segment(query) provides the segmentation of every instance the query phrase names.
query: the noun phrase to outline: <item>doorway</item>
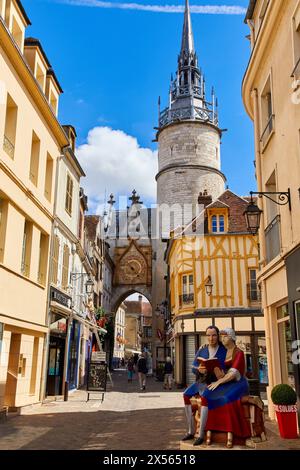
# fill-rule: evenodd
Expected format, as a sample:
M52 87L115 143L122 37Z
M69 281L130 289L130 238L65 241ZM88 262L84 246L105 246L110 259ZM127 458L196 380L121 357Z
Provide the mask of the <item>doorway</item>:
M47 382L47 395L53 396L62 394L63 376L64 366L65 344L65 339L60 337L50 336L49 353L48 369Z

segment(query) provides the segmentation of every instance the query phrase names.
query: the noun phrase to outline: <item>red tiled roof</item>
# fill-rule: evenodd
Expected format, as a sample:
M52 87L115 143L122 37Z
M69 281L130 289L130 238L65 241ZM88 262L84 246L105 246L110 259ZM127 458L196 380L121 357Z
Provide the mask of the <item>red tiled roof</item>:
M132 313L141 314L142 312L141 303L138 301L126 301L125 299L124 304L126 305L127 311L125 311L129 314Z

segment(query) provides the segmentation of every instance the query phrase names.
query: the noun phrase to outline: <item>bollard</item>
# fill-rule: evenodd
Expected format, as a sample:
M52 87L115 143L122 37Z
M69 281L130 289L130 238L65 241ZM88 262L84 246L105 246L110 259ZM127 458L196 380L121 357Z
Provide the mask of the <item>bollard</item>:
M68 382L66 380L64 390L64 401L68 401L68 394L69 390L68 386Z

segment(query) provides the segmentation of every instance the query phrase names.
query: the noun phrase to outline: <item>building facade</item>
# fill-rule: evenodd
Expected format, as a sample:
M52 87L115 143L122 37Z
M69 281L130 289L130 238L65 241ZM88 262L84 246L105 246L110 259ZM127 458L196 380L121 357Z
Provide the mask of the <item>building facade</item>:
M181 384L189 384L195 382L191 367L197 349L206 342L205 332L208 326L215 325L220 329L228 327L235 329L237 336L237 344L245 353L247 364L247 375L256 393L265 391L268 379L263 315L261 310L260 295L256 280L258 268L258 248L257 239L248 233L245 219L243 214L248 205L247 201L227 190L214 201L208 194L200 197L201 206L206 206L201 233L194 235L186 232L186 229L171 240L166 254L169 267L170 301L173 330L176 338L171 340L174 344L172 348L175 352L175 381Z
M270 196L273 201L265 197L258 199L262 213L259 236L260 246L259 274L258 279L262 292L262 302L265 319L269 373L269 398L273 386L280 383L291 384L300 394L299 367L296 341L300 339L299 315L300 287L299 255L300 251L299 187L300 173L299 145L300 95L300 2L296 0L250 1L245 21L249 24L251 36L251 55L243 82L243 100L247 113L254 122L255 138L255 157L258 192L289 193L284 202L291 202L284 205L276 205L280 201L275 193ZM270 417L274 416L273 406L269 406Z
M123 302L119 307L116 313L115 318L115 325L114 344L113 361L116 363L125 358L125 346L126 342L125 337L125 330L126 324L125 319L126 311L126 307Z
M50 284L49 323L50 330L49 335L46 388L45 395L61 395L64 391L66 382L70 390L76 388L80 383L79 376L83 374L80 357L81 336L86 334L81 321L85 316L85 304L83 300L84 292L85 275L84 266L82 261L85 257L80 254L79 229L80 199L80 179L85 175L75 155L76 131L72 126L64 126L64 130L68 138L69 146L65 148L57 163L54 214L54 224L51 251Z
M0 144L0 320L2 332L0 378L0 404L13 408L39 402L41 393L43 360L47 334L48 272L50 241L52 232L54 208L56 163L61 154L61 149L69 144L67 137L57 119L59 95L62 91L40 42L31 38L25 40L25 31L30 22L20 0L1 0L0 5Z

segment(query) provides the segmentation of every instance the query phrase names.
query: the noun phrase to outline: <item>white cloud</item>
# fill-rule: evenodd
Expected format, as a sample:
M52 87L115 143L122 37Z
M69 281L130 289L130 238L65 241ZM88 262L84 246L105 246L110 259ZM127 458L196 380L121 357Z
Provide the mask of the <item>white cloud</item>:
M184 5L145 5L147 4L113 2L98 0L55 0L61 3L76 6L81 6L112 9L137 10L164 13L182 13L184 10ZM190 9L192 13L201 14L212 14L235 15L242 15L246 14L246 8L236 5L229 6L227 5L191 5Z
M83 179L82 184L89 199L89 207L90 211L96 211L101 214L103 207L103 202L105 191L107 191L107 197L110 193L126 196L134 189L139 193L143 201L155 202L156 196L156 187L155 176L157 172L157 152L150 149L140 147L136 138L127 134L120 130L114 130L109 127L95 127L89 131L86 144L79 146L77 150L77 156L86 174L86 178Z

